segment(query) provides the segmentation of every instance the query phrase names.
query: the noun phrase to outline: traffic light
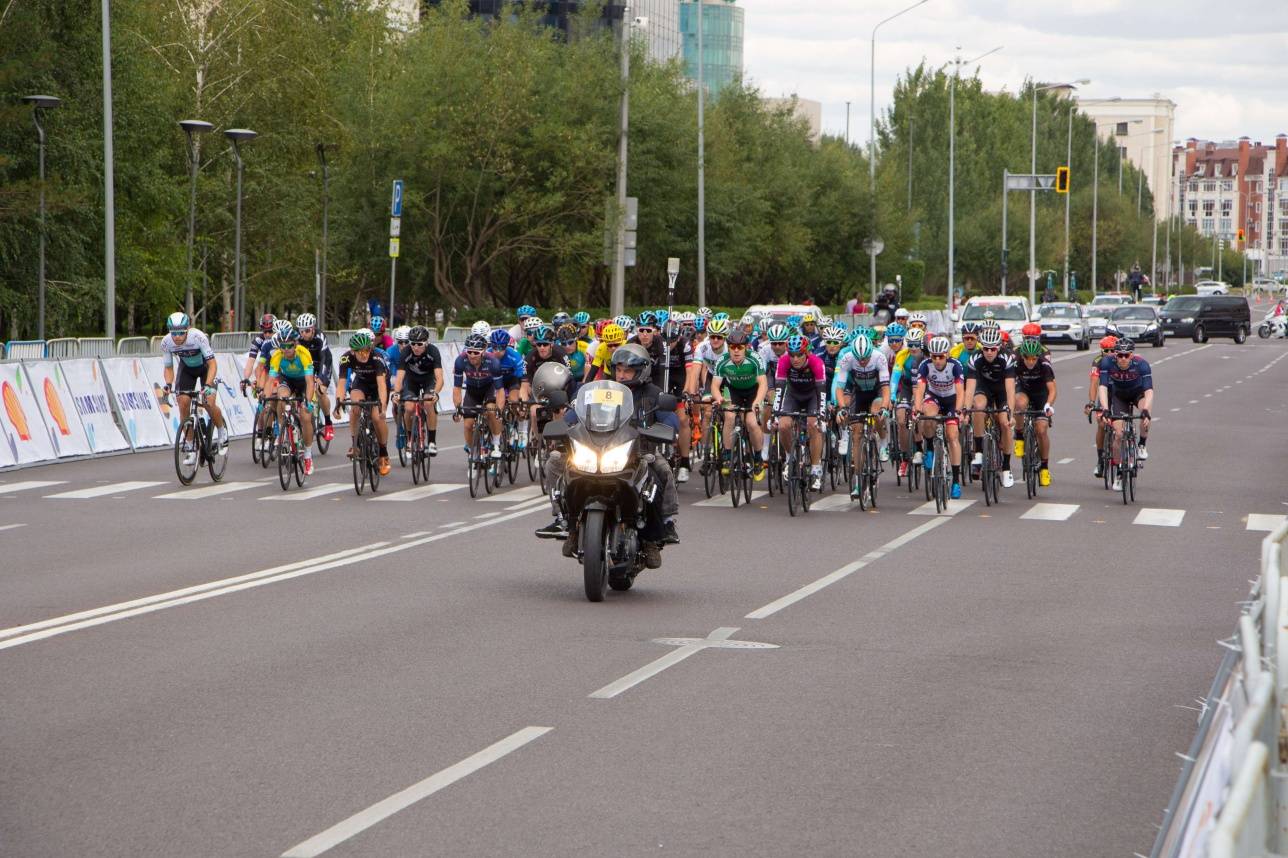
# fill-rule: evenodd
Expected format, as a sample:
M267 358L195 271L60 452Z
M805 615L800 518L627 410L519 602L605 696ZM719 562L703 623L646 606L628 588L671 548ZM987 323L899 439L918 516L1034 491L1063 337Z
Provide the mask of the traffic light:
M1245 231L1242 227L1237 230L1237 239L1240 243L1244 242L1245 238Z
M1057 168L1055 189L1057 193L1069 193L1070 173L1069 167L1061 166Z

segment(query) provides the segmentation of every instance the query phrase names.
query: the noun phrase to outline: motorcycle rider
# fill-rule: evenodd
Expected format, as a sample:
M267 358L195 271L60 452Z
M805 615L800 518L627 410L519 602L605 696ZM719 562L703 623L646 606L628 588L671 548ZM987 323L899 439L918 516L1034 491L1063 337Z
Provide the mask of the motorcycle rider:
M651 381L653 361L647 350L637 343L628 343L615 351L611 359L614 380L628 388L633 396L635 408L634 423L663 423L678 431L678 419L673 412L659 412L657 406L663 390ZM661 489L650 504L662 522L662 544L674 544L680 541L675 525L679 504L674 475L665 457L649 454L649 466ZM564 539L563 554L572 557L576 549L575 534L564 517L556 495L552 489L552 503L555 508L555 521L535 532L538 537ZM565 456L559 451L550 453L546 468L555 489L562 482L566 472ZM660 544L644 540L642 550L647 568L657 568L661 565Z

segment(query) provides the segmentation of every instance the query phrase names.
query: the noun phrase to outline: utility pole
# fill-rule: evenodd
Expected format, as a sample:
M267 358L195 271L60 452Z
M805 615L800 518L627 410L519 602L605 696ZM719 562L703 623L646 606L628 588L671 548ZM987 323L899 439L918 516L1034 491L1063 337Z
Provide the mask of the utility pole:
M698 221L697 244L697 298L699 307L706 305L705 269L705 156L704 133L704 109L705 105L703 24L704 10L703 0L698 0L697 21L698 82L697 87L698 109Z
M630 26L624 12L620 36L620 72L622 91L620 103L617 187L617 219L613 276L611 285L610 312L616 315L623 313L624 303L625 256L626 229L625 214L627 190L627 169L629 110L629 40Z
M106 337L114 341L116 333L115 312L115 237L113 135L111 69L110 0L101 0L102 33L102 63L104 120L104 181L105 203L105 293Z

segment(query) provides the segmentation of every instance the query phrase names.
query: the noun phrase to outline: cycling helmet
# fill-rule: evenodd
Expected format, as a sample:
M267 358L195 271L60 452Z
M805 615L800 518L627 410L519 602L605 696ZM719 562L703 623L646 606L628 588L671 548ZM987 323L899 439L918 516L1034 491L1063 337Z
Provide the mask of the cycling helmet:
M539 345L544 344L552 344L555 337L555 332L549 325L543 325L537 329L534 335L534 343Z
M610 362L614 370L615 375L620 368L628 367L635 369L635 374L629 384L646 384L650 379L653 362L647 350L639 344L631 343L622 346L615 351Z
M925 342L925 330L918 328L913 328L907 331L905 342L906 346L911 349L920 349L924 348Z
M560 311L553 315L550 324L556 328L561 325L572 320L570 316L567 312Z
M374 333L378 333L382 332L385 326L385 320L382 316L376 315L371 318L370 328Z
M786 324L791 327L799 329L800 325L802 324L803 318L800 314L794 314L787 317Z
M1026 338L1036 338L1041 336L1042 331L1040 325L1036 323L1031 322L1024 325L1021 329L1022 336Z
M851 348L854 356L861 362L865 362L870 358L873 353L873 346L871 341L866 335L859 335L852 341Z
M565 390L572 378L571 370L565 364L555 361L548 361L537 368L532 379L532 389L535 396L542 398L548 396L551 392Z
M621 326L614 322L610 322L604 326L600 334L600 340L607 345L620 345L625 342L626 338L625 330Z
M393 336L396 341L400 343L408 342L408 335L411 327L404 325L397 328L393 331Z
M917 312L910 314L908 322L909 326L919 324L925 328L928 324L928 320L924 312Z
M1043 351L1043 346L1037 340L1026 340L1019 345L1016 352L1021 356L1040 356Z
M834 327L843 332L849 332L850 326L844 321L837 320L831 322L831 326Z
M638 314L637 320L639 327L656 327L658 323L657 316L653 311L645 310Z
M477 334L482 336L485 338L489 336L491 332L491 326L488 322L480 320L475 322L472 326L470 332L472 334Z
M951 344L948 338L941 335L936 335L929 340L928 347L928 351L932 356L947 355L951 348Z
M1133 341L1127 338L1121 338L1117 340L1114 349L1116 355L1131 355L1135 349L1135 345Z
M749 313L742 315L740 320L740 324L745 327L750 327L755 325L756 319Z
M854 330L854 335L856 336L860 335L868 337L871 341L873 337L874 332L872 328L865 325L858 325Z
M773 324L773 320L771 319L762 318L756 323L755 330L758 336L764 336L768 330Z
M894 318L898 320L905 320L910 318L910 312L905 308L901 307L895 311Z
M313 314L307 313L302 313L296 318L295 326L299 331L307 328L317 328L317 319Z
M968 335L978 335L981 326L976 322L972 321L966 321L961 328L961 333L963 336Z
M843 344L846 339L846 332L834 326L830 326L821 330L821 335L825 343L830 344Z
M727 343L730 345L746 345L748 342L748 334L739 327L734 327L727 336Z
M558 327L555 331L555 335L558 340L566 343L570 343L576 339L578 334L578 330L576 325L570 322L566 322Z
M534 316L538 313L533 306L525 304L517 308L516 315L520 321L521 321L527 317Z
M522 324L522 329L525 335L534 332L544 325L544 322L538 317L534 315L525 319Z
M816 315L812 312L807 312L802 315L801 320L801 324L816 324L817 320Z
M886 333L888 339L903 339L907 332L906 327L900 323L891 323L887 328Z
M886 325L876 325L872 327L872 334L870 338L875 345L878 345L885 339Z
M714 336L727 337L730 327L727 319L723 319L713 318L707 326L709 335Z
M274 323L274 335L280 335L292 330L293 326L290 320L282 318L284 319L277 319Z
M277 320L273 313L264 313L260 320L260 332L266 335L272 333L274 322Z
M655 311L657 319L659 325L664 325L672 319L673 314L668 309L660 308Z
M711 318L713 321L718 320L730 321L730 315L726 312L721 311L714 314Z
M787 352L792 355L807 354L809 347L809 341L805 337L798 335L792 335L787 342Z
M979 333L979 340L981 347L988 348L996 348L1000 347L1002 340L1000 331L992 328L986 328Z
M614 317L612 321L624 329L634 324L634 319L630 316L626 314L621 314Z
M770 326L767 332L767 338L772 343L778 343L787 342L791 335L787 326L783 324L779 323Z
M1000 330L1000 324L995 319L991 318L991 312L988 317L983 320L979 325L979 329L981 332L986 329L991 329Z
M361 329L351 334L348 341L349 348L354 351L359 351L372 348L373 342L370 333L365 329Z
M186 313L180 312L176 312L169 315L166 321L166 328L170 333L185 331L190 327L190 320Z
M287 348L293 348L298 344L299 336L298 331L293 328L275 334L272 341L274 348L280 349Z
M464 343L464 351L482 352L487 350L488 344L488 339L480 334L470 334L466 339Z
M594 334L596 338L601 337L603 329L610 323L610 320L604 319L600 319L594 322L593 328Z
M699 308L696 314L697 316L706 318L710 319L713 315L713 311L708 307L703 306Z
M697 316L693 323L696 331L700 333L705 332L708 324L708 318L704 316Z
M429 330L426 326L418 325L411 328L408 333L407 338L409 342L414 344L421 343L428 343L430 338Z
M572 316L572 321L579 326L585 326L589 324L590 320L590 314L584 311L579 311Z
M1000 330L1000 335L1003 343L1010 343L1011 339L1010 334L1004 330Z
M511 341L510 334L505 329L497 329L492 331L489 337L489 342L493 349L498 350L502 350L507 349Z
M1117 337L1110 335L1103 338L1099 341L1099 347L1103 350L1113 350L1117 342Z

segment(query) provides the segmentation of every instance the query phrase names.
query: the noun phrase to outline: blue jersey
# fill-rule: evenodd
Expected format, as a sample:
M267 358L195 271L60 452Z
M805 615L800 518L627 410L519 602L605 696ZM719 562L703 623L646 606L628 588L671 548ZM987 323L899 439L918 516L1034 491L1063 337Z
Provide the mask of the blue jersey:
M1134 355L1126 367L1120 367L1115 356L1108 356L1102 359L1098 365L1099 383L1110 388L1111 395L1125 400L1134 398L1153 388L1151 367L1147 361L1138 355Z
M524 358L514 347L507 347L505 351L498 356L493 353L489 353L489 359L495 360L499 365L502 383L510 382L516 379L524 379L526 371Z
M475 391L490 392L500 388L503 375L497 358L485 355L477 366L473 365L463 352L455 359L453 371L453 387Z
M391 379L398 371L401 360L401 348L395 343L383 352L388 366Z

